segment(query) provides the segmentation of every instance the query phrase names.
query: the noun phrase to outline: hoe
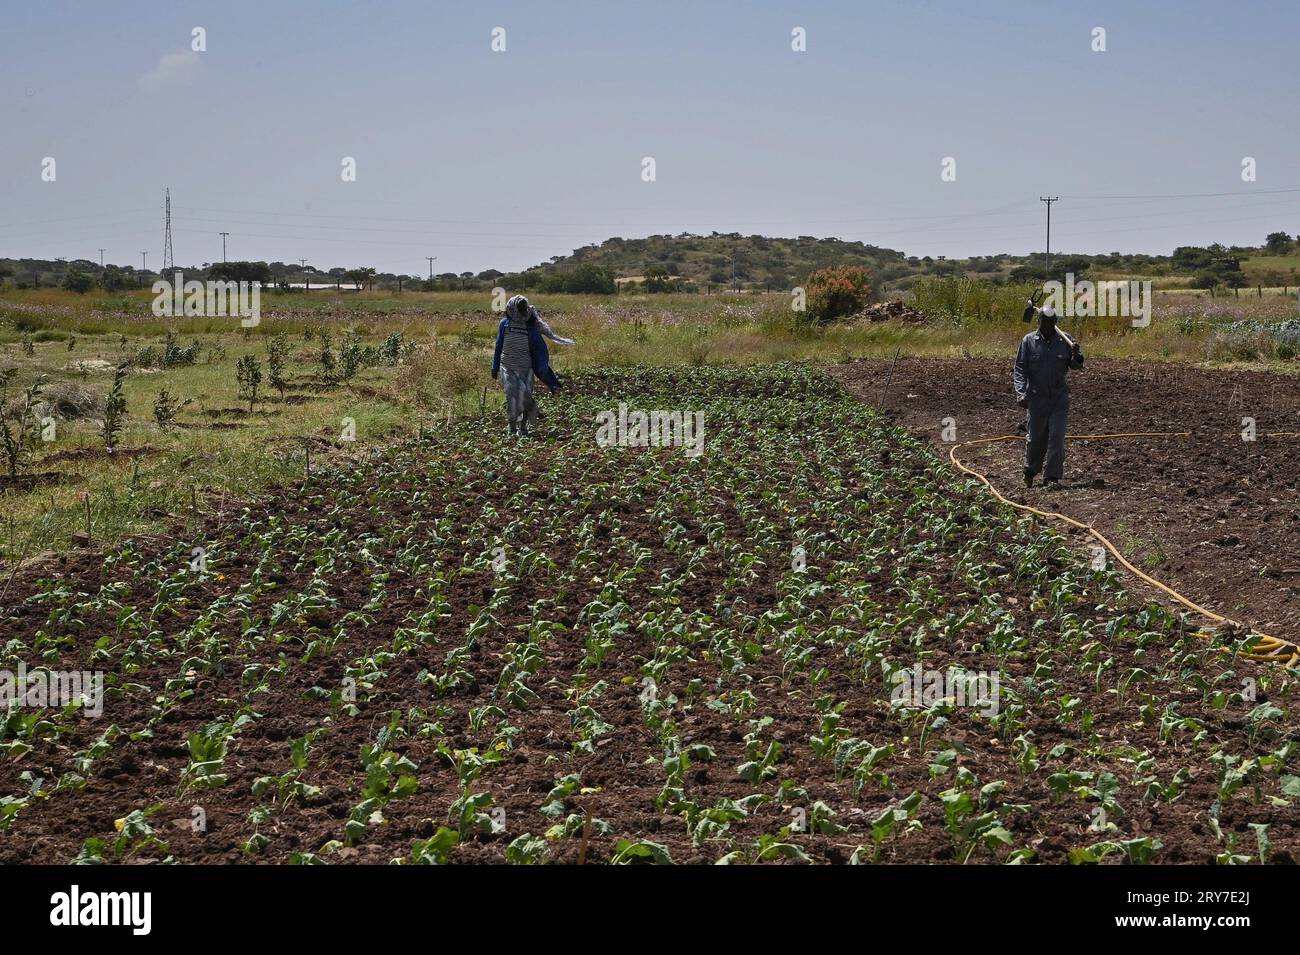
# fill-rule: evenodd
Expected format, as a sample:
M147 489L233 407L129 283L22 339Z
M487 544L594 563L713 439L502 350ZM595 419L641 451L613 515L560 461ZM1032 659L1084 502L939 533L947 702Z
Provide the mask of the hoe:
M1022 313L1022 322L1027 323L1032 321L1040 309L1040 305L1046 293L1040 290L1031 294ZM1075 340L1061 329L1058 321L1057 330L1072 348L1076 345Z

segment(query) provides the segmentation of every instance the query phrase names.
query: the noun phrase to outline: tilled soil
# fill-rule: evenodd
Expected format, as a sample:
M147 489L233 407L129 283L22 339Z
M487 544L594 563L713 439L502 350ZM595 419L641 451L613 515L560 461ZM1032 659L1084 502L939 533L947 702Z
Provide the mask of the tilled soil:
M662 844L677 862L711 863L733 848L752 860L763 837L798 846L812 861L839 863L873 840L873 822L913 791L925 797L913 819L863 857L886 862L1037 861L1057 863L1102 840L1158 840L1157 862L1210 863L1228 847L1207 816L1245 852L1253 845L1252 823L1270 825L1271 861L1290 862L1300 850L1300 827L1278 788L1285 761L1224 796L1208 755L1265 756L1294 733L1289 712L1248 722L1253 703L1214 701L1207 688L1233 664L1198 637L1119 597L1067 563L1069 555L979 493L951 480L924 451L806 372L657 373L638 395L634 370L573 378L581 399L546 400L547 424L534 443L506 446L493 425L466 423L316 477L238 511L212 516L197 535L213 552L210 573L176 573L192 541L138 540L125 552L76 551L17 575L0 614L0 647L42 645L39 663L105 669L113 686L101 720L57 716L0 762L0 797L38 791L0 833L0 863L68 862L92 839L107 861L288 862L310 853L329 863L388 863L448 825L461 789L449 753L501 753L468 788L490 794L506 831L463 833L448 862L503 862L512 839L544 833L567 815L598 820L587 833L546 839L545 862L610 861L621 838ZM1016 723L994 725L970 713L900 715L876 666L847 652L873 634L900 660L924 650L925 667L1003 671ZM710 452L693 462L677 448L594 450L592 413L626 399L654 408L685 400L709 410ZM389 801L352 844L339 847L348 817L376 786L358 756L377 740L414 766L415 792ZM225 754L219 787L186 786L192 735L247 708L253 715ZM963 787L1000 816L1007 837L964 846L945 824L944 797ZM502 692L502 673L538 619L564 627L538 640L531 698L512 704ZM861 785L814 744L839 733L889 750ZM681 804L717 807L744 800L748 811L711 835L688 832ZM772 773L745 779L748 733L783 746ZM514 561L534 547L532 570L506 582L480 557L504 540ZM301 795L253 784L261 777L293 780L292 742L317 730L297 778L313 788ZM1100 828L1087 774L1114 776L1113 836ZM594 628L607 603L627 606L604 657L592 663ZM120 820L148 808L156 839L114 846ZM808 547L807 589L792 605L791 527ZM710 747L668 786L669 735L684 747ZM419 627L438 577L446 607L418 641L403 635ZM653 669L667 722L652 726L643 692ZM541 812L557 780L578 773L582 787L558 797L558 816ZM821 803L834 823L789 832L798 809L815 819ZM1238 662L1270 700L1265 667ZM608 728L584 734L584 700ZM352 681L356 711L341 706L337 688ZM94 747L111 723L119 731L105 748ZM496 621L476 630L489 603ZM1068 792L1051 782L1078 773Z
M1268 437L1266 432L1300 432L1300 378L1263 372L1208 369L1184 365L1102 360L1072 374L1069 435L1145 432L1191 432L1190 436L1069 441L1062 493L1023 488L1023 442L1013 441L958 449L962 462L986 474L1009 499L1068 514L1096 527L1139 566L1200 605L1284 639L1300 640L1300 437ZM1024 420L1011 391L1011 363L980 359L937 360L901 358L897 361L861 361L840 366L833 372L846 388L929 441L946 459L954 432L943 433L949 417L954 421L956 442L1016 433ZM1256 441L1241 439L1245 417L1255 418Z

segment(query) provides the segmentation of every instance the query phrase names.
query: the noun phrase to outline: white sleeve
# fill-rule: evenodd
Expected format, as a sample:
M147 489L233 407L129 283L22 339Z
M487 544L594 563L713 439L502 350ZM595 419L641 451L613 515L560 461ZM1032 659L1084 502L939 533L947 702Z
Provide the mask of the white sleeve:
M556 335L545 321L538 314L537 318L539 331L541 335L559 344L566 345L571 345L575 344L575 340L561 337Z

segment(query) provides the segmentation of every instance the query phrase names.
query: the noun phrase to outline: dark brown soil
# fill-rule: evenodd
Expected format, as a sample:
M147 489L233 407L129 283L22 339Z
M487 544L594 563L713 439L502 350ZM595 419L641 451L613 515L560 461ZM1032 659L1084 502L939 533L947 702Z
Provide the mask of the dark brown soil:
M0 491L10 490L23 491L47 485L71 480L73 476L66 475L60 472L44 472L20 474L16 476L5 474L0 474Z
M39 459L41 464L48 464L69 461L98 460L102 459L115 460L128 460L140 457L149 457L159 453L159 449L153 446L146 445L138 447L117 447L111 453L101 446L66 449L52 453Z
M546 429L511 457L520 467L507 474L483 465L489 425L473 426L473 441L447 446L447 433L398 451L396 485L372 481L373 465L313 478L255 504L210 517L197 538L221 549L220 574L192 581L155 608L162 564L140 574L85 550L19 572L0 625L0 644L47 630L62 635L53 656L62 667L102 665L125 684L101 720L79 719L0 765L0 795L24 790L23 772L50 782L68 774L110 721L123 733L91 768L84 787L68 786L23 808L0 839L0 863L66 862L90 836L112 842L117 821L133 810L160 805L152 821L169 854L182 862L283 862L337 839L368 783L357 756L397 710L412 730L427 719L437 732L400 736L389 745L419 765L417 794L390 802L359 844L328 855L330 862L386 863L445 824L459 784L437 744L488 752L493 731L472 724L471 714L502 702L496 684L508 646L528 627L538 601L549 602L545 618L566 627L541 644L544 659L528 684L538 696L508 716L518 731L504 757L474 784L505 811L507 834L468 836L450 855L454 863L500 862L511 839L555 823L539 809L560 775L580 772L583 791L564 798L564 811L606 819L613 832L591 836L586 860L608 861L619 838L662 842L677 862L714 862L722 852L717 841L694 842L679 816L662 809L665 746L645 722L638 683L657 646L640 626L628 627L592 675L607 684L598 709L613 728L587 751L575 751L572 690L586 650L578 613L604 593L595 570L644 562L648 573L625 575L632 621L653 607L659 580L685 580L673 600L686 613L776 612L789 541L760 541L761 571L741 584L700 517L678 507L664 525L650 519L656 492L635 485L636 458L591 457L590 415L571 412L560 398L551 403ZM1051 663L1055 687L1045 702L1025 696L1022 731L1041 755L1042 769L1026 773L990 726L956 715L945 727L900 724L881 685L843 652L843 636L827 632L834 622L856 635L872 622L839 615L844 582L810 598L798 619L819 641L815 661L788 661L768 634L746 665L753 710L735 717L715 707L730 666L702 644L664 669L663 685L699 684L699 699L675 702L672 716L683 744L709 745L717 758L693 764L682 787L700 805L774 792L787 779L832 808L845 830L789 836L817 862L843 863L857 845L871 845L872 820L911 791L925 794L919 829L882 845L881 862L960 862L938 796L955 784L927 764L934 749L961 748L960 766L985 782L1000 781L1013 847L1034 849L1038 862L1065 863L1071 849L1099 842L1086 800L1048 789L1047 775L1077 770L1115 773L1124 814L1117 839L1159 838L1162 862L1212 864L1224 847L1205 815L1220 789L1205 754L1269 752L1279 742L1252 734L1239 703L1216 708L1196 686L1161 682L1160 707L1197 722L1197 734L1144 717L1120 687L1121 674L1171 667L1172 638L1150 643L1137 625L1120 627L1103 648L1114 666L1094 672L1063 651L999 660L984 635L957 630L927 646L927 665L1006 670L1020 688ZM1033 575L999 571L996 596L974 592L961 575L962 554L1024 553L1025 539L1003 521L972 529L971 513L991 514L994 505L953 485L954 518L926 569L944 610L957 617L989 595L1004 601L1019 633L1034 632L1040 591ZM519 534L558 568L585 568L575 578L541 567L507 591L497 624L472 643L463 665L471 678L440 696L427 685L500 585L492 571L468 566L494 542L475 521L483 513L509 514ZM338 686L350 661L388 650L410 614L425 610L431 566L450 568L446 613L428 643L380 663L384 676L358 695L358 716L343 715L312 688ZM252 703L259 717L231 744L220 789L182 791L190 735L235 709L266 667L283 671ZM895 746L887 786L867 785L861 793L809 744L822 727L816 699L843 701L845 735ZM820 477L853 499L869 474L887 488L907 489L936 475L925 456L887 443L864 454L818 456ZM1296 813L1243 792L1220 807L1218 824L1250 852L1251 823L1269 824L1275 862L1292 862L1300 846ZM779 489L754 479L746 502L712 494L706 512L736 542L787 519ZM270 800L252 795L253 779L288 772L290 741L322 727L302 779L320 792L286 800L260 825L249 814ZM334 534L344 543L323 571L328 599L276 633L240 642L245 619L264 619L278 603L311 589L320 544ZM757 784L738 778L751 718L770 718L761 735L784 745L777 776ZM747 416L727 436L741 450L757 430L784 432L780 447L810 452L790 394L779 414ZM743 848L791 823L790 807L773 797L733 823L727 837ZM137 636L123 632L122 607L149 616L156 656L129 670L120 665ZM1133 756L1149 752L1152 775L1164 784L1186 766L1194 771L1176 800L1145 799ZM859 581L885 616L907 599L884 566ZM1190 635L1177 664L1198 677L1220 675L1227 663ZM557 529L543 520L553 502L511 509L519 487L563 495L566 520ZM903 396L944 381L941 365L901 365L893 381L915 380ZM67 586L88 601L55 621L41 595ZM1082 699L1096 730L1059 718L1057 698ZM1076 615L1092 624L1119 618L1085 591ZM578 838L549 843L548 861L576 862L584 849ZM968 395L942 415L980 424L982 400ZM136 543L144 562L176 562L166 540ZM695 466L672 449L653 449L675 477ZM393 539L412 525L420 531L419 563ZM201 611L219 602L227 609L210 631L193 631ZM308 646L335 631L344 635L332 653L311 659ZM984 434L1007 429L990 389ZM865 364L840 371L853 385L874 380L877 372ZM978 847L970 861L1003 862L1010 848ZM742 451L733 460L699 462L720 472L755 463ZM367 614L377 568L382 568L385 601ZM260 550L253 532L274 523L276 547ZM241 851L254 830L271 840L258 855ZM595 529L580 552L574 533L583 524ZM133 861L161 861L163 850L146 848ZM928 420L932 410L917 402L914 425ZM206 831L192 828L195 806L206 817ZM88 605L109 584L112 603ZM832 518L813 527L833 540ZM364 547L376 565L353 564ZM863 427L858 450L877 439ZM812 508L817 496L790 503Z
M1091 361L1072 377L1070 435L1188 430L1192 436L1068 442L1064 491L1025 490L1022 483L1023 445L1019 440L959 450L962 462L986 474L1011 499L1062 512L1097 527L1143 569L1201 605L1285 639L1300 640L1300 437L1266 437L1268 431L1300 432L1300 378L1275 374L1124 361ZM1011 396L1011 361L900 359L849 363L834 372L847 388L932 442L945 458L951 446L943 440L944 418L954 418L957 442L1016 433L1024 417ZM1240 435L1246 415L1256 419L1257 441L1244 442Z
M186 429L209 430L236 430L248 427L246 423L234 421L214 421L205 423L179 423L179 426Z

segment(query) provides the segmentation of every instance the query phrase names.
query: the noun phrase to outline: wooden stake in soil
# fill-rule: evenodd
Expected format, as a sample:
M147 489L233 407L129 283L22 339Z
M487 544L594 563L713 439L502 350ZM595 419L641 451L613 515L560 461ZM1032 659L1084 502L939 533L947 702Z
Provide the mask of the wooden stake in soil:
M901 345L896 350L885 384L881 403L883 406L884 400L888 398L890 386L899 355L901 351Z
M92 524L91 511L90 496L89 492L83 492L82 497L84 502L86 519L86 533L88 541L91 539Z

